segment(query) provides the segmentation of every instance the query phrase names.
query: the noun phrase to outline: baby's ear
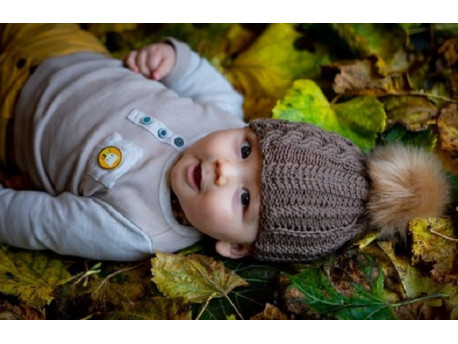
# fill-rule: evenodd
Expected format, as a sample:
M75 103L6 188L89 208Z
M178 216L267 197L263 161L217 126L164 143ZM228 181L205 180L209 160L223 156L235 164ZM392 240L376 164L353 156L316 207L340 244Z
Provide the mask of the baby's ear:
M215 246L216 251L222 256L234 259L238 259L252 254L253 253L253 249L251 245L249 244L233 244L226 242L222 241L218 241Z

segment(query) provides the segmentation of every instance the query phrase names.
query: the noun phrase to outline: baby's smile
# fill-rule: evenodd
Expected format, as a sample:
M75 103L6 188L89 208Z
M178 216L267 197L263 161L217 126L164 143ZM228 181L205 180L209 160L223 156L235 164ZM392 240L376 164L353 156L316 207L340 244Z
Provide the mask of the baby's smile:
M202 178L201 163L199 162L197 163L192 164L188 167L188 171L187 176L189 184L198 191L200 191Z

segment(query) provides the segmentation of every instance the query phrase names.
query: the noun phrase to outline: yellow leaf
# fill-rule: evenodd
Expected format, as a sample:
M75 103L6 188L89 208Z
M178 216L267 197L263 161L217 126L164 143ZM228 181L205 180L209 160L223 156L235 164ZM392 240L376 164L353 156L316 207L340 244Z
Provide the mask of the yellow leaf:
M296 78L311 77L318 75L320 71L320 65L328 62L329 59L325 52L317 49L314 53L304 50L295 50L294 43L301 35L289 24L270 24L256 41L246 50L242 53L229 65L225 69L225 73L236 89L240 90L245 96L254 97L272 97L276 99L280 98Z
M409 225L413 240L412 249L413 256L411 261L414 265L422 262L432 264L433 268L431 271L432 276L438 283L446 283L457 279L458 276L452 272L453 263L456 253L456 239L453 238L453 225L450 219L444 218L418 218L410 221Z
M435 292L437 288L435 283L429 278L420 273L416 268L411 265L407 258L400 255L396 255L395 252L393 242L378 242L378 245L390 259L395 268L400 280L407 298L415 298L425 294Z
M50 259L46 254L36 251L31 251L9 252L4 246L0 246L0 292L17 296L17 297L28 305L36 307L41 307L50 303L53 299L52 294L55 288L69 280L71 276L65 269L62 261L55 259Z
M209 257L195 254L185 257L178 255L160 252L156 252L156 257L152 259L152 266L153 280L161 292L168 297L182 297L193 303L201 303L215 297L220 297L227 296L230 291L239 286L245 286L249 284L234 272L224 267L223 263L216 261Z

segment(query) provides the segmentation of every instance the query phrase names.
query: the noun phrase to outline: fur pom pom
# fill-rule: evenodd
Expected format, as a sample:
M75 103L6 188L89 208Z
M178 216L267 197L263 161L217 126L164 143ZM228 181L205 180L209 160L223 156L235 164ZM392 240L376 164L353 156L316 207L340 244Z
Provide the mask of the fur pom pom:
M381 230L380 237L386 239L393 239L398 235L403 239L405 239L409 221L414 218L418 217L439 216L443 214L450 198L448 182L443 172L441 163L436 156L422 149L410 146L392 145L378 147L370 157L368 161L368 172L372 181L370 197L367 208L373 226Z

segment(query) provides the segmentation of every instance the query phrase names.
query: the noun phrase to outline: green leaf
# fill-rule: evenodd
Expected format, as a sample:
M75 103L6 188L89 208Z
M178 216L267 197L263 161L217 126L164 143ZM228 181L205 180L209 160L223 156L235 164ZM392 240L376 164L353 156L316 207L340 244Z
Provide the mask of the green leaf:
M374 147L377 135L384 130L386 116L381 103L375 97L356 97L346 102L333 105L329 103L319 87L312 80L297 80L289 90L281 101L279 101L273 110L273 118L283 119L291 121L300 121L310 123L318 126L326 130L338 133L347 138L360 147L363 151L367 151Z
M437 115L437 107L425 97L419 96L391 96L383 98L382 102L384 104L389 124L399 123L404 125L408 129L412 131L422 131L427 129L430 124L435 124L435 118Z
M47 254L37 251L25 251L11 252L4 246L0 246L0 292L16 296L25 303L30 306L37 307L42 307L50 303L53 299L53 293L56 287L68 281L71 277L65 268L62 261L50 258Z
M367 257L368 264L364 266L359 266L362 280L360 284L350 280L350 291L338 291L328 278L321 268L308 268L295 275L287 275L291 280L292 284L304 294L304 302L314 310L322 315L332 316L341 319L394 319L395 316L384 297L384 287L383 274L381 268L375 265L373 261ZM357 259L356 264L359 263Z
M220 320L232 315L234 311L232 304L237 307L244 319L247 319L256 314L262 311L266 303L273 302L273 294L272 285L280 271L271 264L267 265L262 265L251 260L229 260L225 262L226 267L232 270L249 283L249 285L243 288L237 288L230 292L228 296L231 301L231 304L227 299L221 298L211 300L199 319L212 320Z
M173 254L160 252L156 252L156 257L152 259L152 269L153 277L152 279L162 293L169 297L182 297L192 303L203 303L214 297L220 297L227 296L230 291L239 286L246 286L248 283L231 270L225 268L222 262L218 262L209 257L195 254L185 257Z
M381 135L380 139L382 144L387 144L391 143L400 142L409 145L413 145L418 147L422 147L431 152L436 145L437 141L437 136L431 128L421 131L415 132L407 130L405 127L397 123L388 130Z

